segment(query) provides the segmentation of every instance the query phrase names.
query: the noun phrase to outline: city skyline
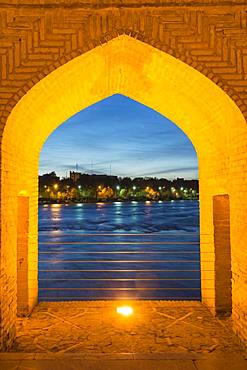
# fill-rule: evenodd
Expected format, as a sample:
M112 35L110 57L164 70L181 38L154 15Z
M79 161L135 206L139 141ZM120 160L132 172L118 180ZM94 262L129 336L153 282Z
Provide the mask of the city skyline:
M110 174L121 177L152 177L172 179L178 177L191 178L197 179L197 157L193 146L188 137L173 123L157 112L143 105L124 96L116 94L79 112L61 125L50 135L41 152L39 171L40 175L54 171L61 177L69 176L69 171L78 171L83 173Z

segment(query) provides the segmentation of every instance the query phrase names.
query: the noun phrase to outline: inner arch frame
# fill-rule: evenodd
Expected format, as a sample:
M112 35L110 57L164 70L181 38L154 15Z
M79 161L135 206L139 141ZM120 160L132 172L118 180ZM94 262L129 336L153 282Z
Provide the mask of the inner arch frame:
M1 225L2 255L9 263L6 274L16 288L16 242L17 234L16 223L17 213L16 198L20 192L25 192L29 197L28 273L28 287L27 312L36 304L38 295L37 264L38 249L37 245L38 221L37 215L38 163L41 148L49 135L62 123L81 110L114 94L122 94L157 111L175 123L189 138L194 146L198 156L200 188L200 209L202 300L211 310L215 312L215 272L212 197L221 194L230 194L233 209L237 207L240 198L234 197L235 186L232 180L232 163L236 149L236 136L240 134L245 142L247 134L244 117L233 101L213 82L196 70L166 53L126 35L122 35L77 57L50 73L29 90L25 96L16 104L7 121L2 138L2 182L1 191L2 197L1 208L2 214ZM230 225L234 229L236 222L234 217ZM237 236L231 242L237 243ZM247 180L243 176L242 183Z

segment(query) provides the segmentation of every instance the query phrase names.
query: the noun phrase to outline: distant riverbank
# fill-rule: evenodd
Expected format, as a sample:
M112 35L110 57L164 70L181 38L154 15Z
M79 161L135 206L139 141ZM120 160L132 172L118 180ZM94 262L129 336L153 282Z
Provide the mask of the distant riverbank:
M69 178L64 178L60 179L54 171L52 173L39 176L39 199L40 203L46 203L50 204L55 203L65 204L84 203L95 203L102 202L106 203L119 202L141 202L151 201L155 202L177 200L197 200L199 196L199 187L198 180L187 180L183 178L178 178L173 180L169 180L162 178L133 178L127 177L121 178L116 176L80 174L80 173L71 172Z
M45 204L76 204L83 203L87 204L106 203L113 203L117 202L122 203L137 202L135 203L153 202L151 203L160 202L164 202L185 201L195 201L199 199L197 198L191 198L167 199L138 199L132 198L134 199L124 199L126 200L118 199L91 199L87 200L83 199L69 200L47 199L39 199L39 203L40 205Z

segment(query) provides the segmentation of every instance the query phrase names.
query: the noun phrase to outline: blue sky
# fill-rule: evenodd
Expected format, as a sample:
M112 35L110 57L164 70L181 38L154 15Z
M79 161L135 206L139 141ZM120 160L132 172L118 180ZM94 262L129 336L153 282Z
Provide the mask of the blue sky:
M122 95L114 95L81 111L59 126L49 137L43 147L41 154L39 172L41 174L54 171L61 177L68 175L70 170L75 170L76 163L80 172L88 173L110 174L110 166L112 175L136 177L141 176L165 177L171 179L178 177L197 178L197 157L193 145L184 133L173 123L155 111Z

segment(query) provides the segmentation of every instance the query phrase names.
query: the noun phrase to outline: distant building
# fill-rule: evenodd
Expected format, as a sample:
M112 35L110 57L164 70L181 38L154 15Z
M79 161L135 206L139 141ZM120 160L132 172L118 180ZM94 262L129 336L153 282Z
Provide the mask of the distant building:
M72 182L77 182L80 178L81 177L81 173L80 172L70 171L70 180L74 181Z

